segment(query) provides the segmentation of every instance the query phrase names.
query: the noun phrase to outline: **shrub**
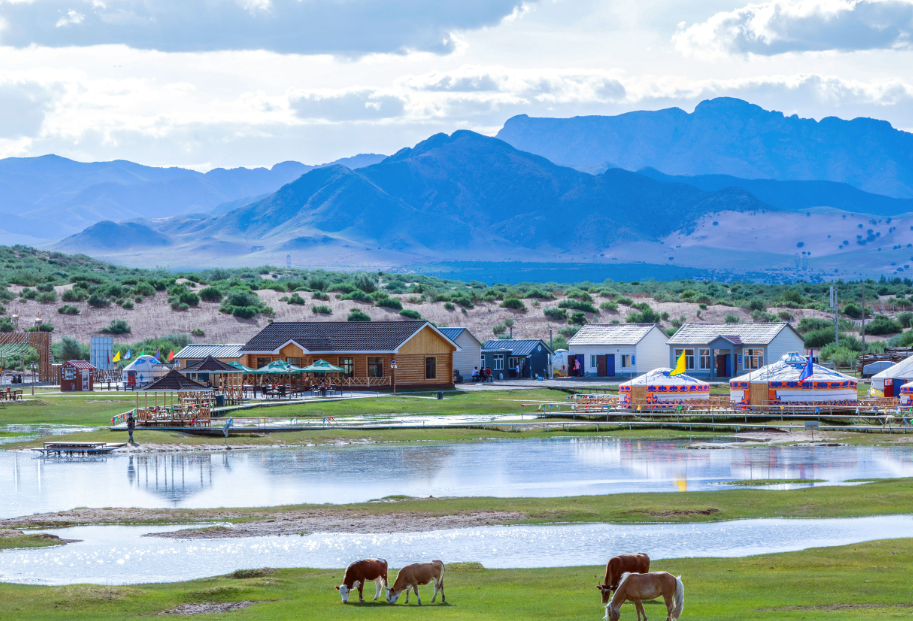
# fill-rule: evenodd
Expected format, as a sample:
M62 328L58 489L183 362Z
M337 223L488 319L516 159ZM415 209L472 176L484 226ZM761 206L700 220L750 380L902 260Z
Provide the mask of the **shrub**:
M593 298L586 292L579 289L572 289L567 291L565 295L567 298L576 299L580 301L591 303L593 302Z
M626 323L659 323L662 319L661 315L648 306L639 311L633 311L628 314L626 318Z
M43 292L38 294L36 298L37 302L44 304L50 304L58 302L58 297L56 293L52 291L48 292Z
M107 298L96 292L89 297L87 301L88 305L96 308L100 308L109 306L110 302Z
M849 317L856 319L860 319L862 316L862 311L861 307L857 304L853 303L847 303L844 308L844 313ZM871 317L872 313L871 308L866 307L866 317Z
M6 333L13 332L15 328L14 324L13 324L12 320L6 317L0 317L0 332Z
M133 292L139 296L148 297L153 297L156 292L154 287L148 282L143 281L136 284L133 288Z
M255 317L259 312L258 307L246 306L232 306L231 309L231 315L237 318L245 319L249 319Z
M355 275L352 281L357 288L366 293L372 293L377 290L378 280L377 276L374 274L362 272Z
M23 331L27 332L53 332L54 328L51 324L43 323L41 325L28 328Z
M195 307L199 305L200 300L200 296L197 294L189 291L184 293L180 294L179 299L181 303L186 305Z
M766 311L766 305L763 299L755 298L749 301L747 307L749 310L756 311Z
M569 339L575 335L580 329L578 326L567 326L559 329L558 332L559 335L567 339Z
M400 315L413 320L421 320L421 314L417 311L413 309L405 309L400 311Z
M134 302L131 300L126 300L121 304L122 308L123 308L127 310L132 310L134 307Z
M185 303L180 301L180 296L173 295L168 298L168 301L172 310L177 311L185 311L189 309L189 305Z
M708 304L703 302L698 305L700 310L706 310L708 306Z
M398 298L387 297L381 299L376 302L376 306L381 307L389 308L400 311L403 310L402 304ZM450 303L450 310L453 310L453 305Z
M543 309L543 314L548 318L564 322L567 318L567 313L566 309L553 307Z
M210 286L203 289L199 292L199 296L202 301L207 302L220 302L223 298L223 294L219 289Z
M20 296L23 299L29 300L37 298L38 293L35 289L26 288L21 291Z
M534 288L526 292L524 296L526 298L544 300L555 300L555 295L550 292L544 291L538 288Z
M70 305L65 305L58 308L57 311L59 314L68 315L79 315L80 311L78 307Z
M413 304L421 304L425 301L424 300L422 296L411 296L406 299L407 304L408 303Z
M75 288L64 291L61 297L63 302L80 302L85 301L88 295L85 289L78 288Z
M449 311L453 311L456 307L453 303L448 301L444 303L444 308Z
M600 309L609 312L617 312L618 308L618 304L616 302L604 301L599 306Z
M327 301L331 298L329 295L323 292L318 290L313 292L312 297L315 300Z
M109 325L101 330L102 333L118 335L121 334L126 334L131 332L131 327L123 320L112 320Z
M674 318L669 321L670 325L677 330L686 322L686 316L681 314L679 318Z
M788 311L784 310L780 310L777 315L779 319L783 321L790 322L793 320L793 316Z
M40 292L50 292L54 291L54 287L52 283L41 283L36 286L36 289Z
M568 321L572 324L577 325L582 325L588 323L586 318L585 313L578 311L572 313Z
M833 330L833 321L825 319L805 317L801 319L798 325L798 332L805 333L826 328Z
M897 314L896 318L899 323L905 328L909 328L913 327L913 312L905 312Z
M62 362L70 360L85 360L89 358L89 348L83 345L73 338L68 336L63 336L60 343L54 344L52 347L54 357L58 362Z
M579 311L598 314L598 309L589 302L570 299L564 300L558 303L558 307Z
M339 293L346 294L350 293L356 290L357 288L354 284L348 282L344 283L338 283L331 286L326 290L329 292L335 292Z
M364 322L371 321L370 316L365 313L357 308L353 308L347 317L347 321L354 322Z
M295 291L288 299L287 303L291 305L305 305L307 301L296 292Z
M205 337L205 331L199 328L195 328L190 331L191 336L192 335L198 337Z
M318 314L331 315L333 311L329 306L325 305L315 305L311 307L314 314Z
M726 314L724 318L724 322L728 324L733 324L740 323L740 319L738 315L732 314Z
M499 323L492 328L493 333L497 336L504 334L507 330L507 326L502 323Z
M866 324L866 333L874 335L895 334L903 331L903 327L900 322L894 320L884 315L877 315L871 322Z
M835 332L832 324L830 327L826 327L813 330L803 334L806 341L806 346L812 348L820 348L830 343L834 343L835 339Z
M509 298L506 298L499 306L503 308L511 309L521 311L527 310L525 305L520 299L513 297Z
M341 300L349 300L358 302L369 303L373 302L373 298L367 293L361 290L357 289L342 296Z
M617 303L621 305L631 306L633 304L633 300L631 298L622 296L617 299Z
M750 314L751 318L756 322L774 322L777 320L777 316L773 315L773 314L758 310L753 310Z

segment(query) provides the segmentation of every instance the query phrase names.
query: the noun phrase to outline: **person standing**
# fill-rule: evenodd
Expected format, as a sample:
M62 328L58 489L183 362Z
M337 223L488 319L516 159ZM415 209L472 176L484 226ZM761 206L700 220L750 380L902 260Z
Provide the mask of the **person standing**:
M131 445L134 444L134 440L133 436L135 428L136 420L133 414L133 410L128 414L127 423L128 436L128 441Z
M486 367L485 370L486 380L487 382L491 382L492 372L490 367Z

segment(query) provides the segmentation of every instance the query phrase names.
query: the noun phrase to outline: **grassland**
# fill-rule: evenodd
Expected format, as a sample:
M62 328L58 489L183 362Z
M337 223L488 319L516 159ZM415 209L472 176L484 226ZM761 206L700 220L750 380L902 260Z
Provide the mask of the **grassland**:
M35 621L65 619L100 621L150 616L185 605L225 605L234 602L251 602L250 607L235 612L211 615L204 618L264 621L295 619L326 621L353 619L430 619L486 621L601 619L604 612L594 587L604 571L599 566L550 569L485 569L474 563L448 565L445 576L446 604L430 605L431 590L421 587L424 605L419 609L412 597L409 605L376 603L342 605L333 585L339 583L342 570L300 569L243 572L196 581L116 587L90 586L47 587L0 584L0 619ZM650 569L681 575L685 586L684 619L700 619L705 621L828 620L909 619L913 608L910 598L909 576L913 567L913 538L733 559L682 559L654 561ZM646 612L654 619L666 618L662 603L645 603ZM634 620L634 607L627 603L622 610L622 619ZM597 551L597 555L608 556L608 551Z
M8 531L2 530L0 533L0 550L9 549L34 548L47 547L62 545L68 542L53 535L38 533L23 533L15 531Z

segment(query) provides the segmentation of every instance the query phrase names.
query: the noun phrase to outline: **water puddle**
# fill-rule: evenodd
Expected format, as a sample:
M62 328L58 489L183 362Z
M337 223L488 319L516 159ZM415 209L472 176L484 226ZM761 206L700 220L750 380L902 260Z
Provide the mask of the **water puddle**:
M39 425L17 424L10 424L8 425L0 425L0 444L26 442L43 437L63 435L75 433L91 432L98 428L72 425Z
M690 557L737 557L849 544L878 539L908 537L913 531L913 515L844 519L762 519L706 524L525 526L492 527L412 533L380 534L325 534L189 541L142 537L144 533L173 531L180 526L154 527L93 526L45 531L82 542L54 548L0 551L0 581L33 584L59 585L76 583L117 584L181 581L228 573L241 568L272 567L342 568L356 558L385 557L393 568L415 561L439 558L447 563L476 561L490 568L556 567L604 564L609 557L622 552L646 552L653 558L655 570L662 570L662 559Z

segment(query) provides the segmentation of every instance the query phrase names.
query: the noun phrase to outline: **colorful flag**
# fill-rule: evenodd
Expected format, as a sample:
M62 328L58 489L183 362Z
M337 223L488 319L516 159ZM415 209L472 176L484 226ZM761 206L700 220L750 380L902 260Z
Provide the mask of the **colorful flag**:
M121 354L119 350L115 355L112 361L113 362L119 362L121 359Z
M143 349L140 353L139 355L140 357L144 355L145 355L145 349Z
M174 353L173 349L169 351L168 359L169 363L171 361L174 359Z
M814 374L813 361L813 351L810 349L808 357L807 362L799 377L799 381L801 382L812 376Z
M124 358L125 360L129 360L132 356L131 349L128 348L128 351L125 357Z
M156 360L159 360L160 358L160 349L157 349L155 356Z
M685 350L683 350L678 360L674 369L670 372L670 376L675 376L680 375L685 373L686 369L686 359Z

